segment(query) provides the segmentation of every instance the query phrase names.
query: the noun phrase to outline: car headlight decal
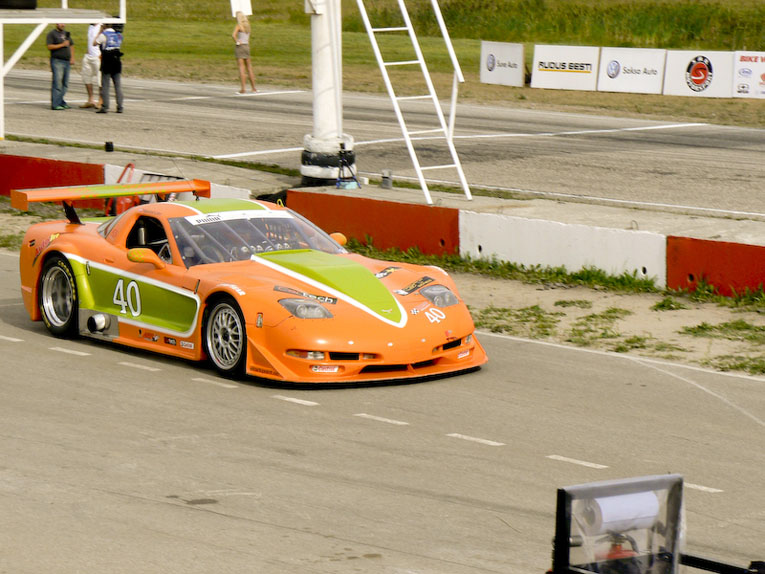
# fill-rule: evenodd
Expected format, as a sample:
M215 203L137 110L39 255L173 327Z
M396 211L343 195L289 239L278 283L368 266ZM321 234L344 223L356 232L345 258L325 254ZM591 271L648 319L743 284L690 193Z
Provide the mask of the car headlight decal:
M457 296L447 287L443 285L437 284L424 287L420 290L420 294L422 295L435 306L441 308L450 307L459 303Z
M279 303L295 317L303 319L324 319L333 317L332 313L325 307L316 301L311 299L299 298L286 298L279 300Z

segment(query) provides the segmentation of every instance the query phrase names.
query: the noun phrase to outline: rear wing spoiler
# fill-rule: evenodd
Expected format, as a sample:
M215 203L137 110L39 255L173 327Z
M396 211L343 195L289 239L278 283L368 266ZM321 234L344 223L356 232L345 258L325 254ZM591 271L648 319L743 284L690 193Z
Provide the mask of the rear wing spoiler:
M195 179L172 181L126 184L79 186L50 188L11 190L11 206L22 211L28 211L30 203L41 202L62 202L68 219L73 223L81 223L74 209L72 203L78 200L82 200L142 195L161 195L188 192L193 193L197 198L202 197L210 198L211 192L211 185L209 181Z

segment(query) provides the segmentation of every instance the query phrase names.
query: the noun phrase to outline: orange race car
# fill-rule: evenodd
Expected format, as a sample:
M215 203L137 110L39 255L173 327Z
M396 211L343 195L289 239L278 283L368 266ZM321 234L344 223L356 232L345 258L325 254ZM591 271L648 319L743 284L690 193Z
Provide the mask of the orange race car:
M12 191L12 206L25 211L31 201L62 201L69 220L35 224L26 232L21 250L20 267L23 301L33 321L42 319L51 333L58 337L83 336L193 360L209 359L219 372L228 376L247 374L272 380L305 383L369 381L416 378L476 369L488 360L474 333L474 324L449 275L439 268L380 261L347 252L341 234L330 236L293 211L267 202L229 199L198 199L210 196L210 182L194 181ZM191 192L198 196L190 201L154 202L133 207L116 217L82 222L71 204L77 199Z

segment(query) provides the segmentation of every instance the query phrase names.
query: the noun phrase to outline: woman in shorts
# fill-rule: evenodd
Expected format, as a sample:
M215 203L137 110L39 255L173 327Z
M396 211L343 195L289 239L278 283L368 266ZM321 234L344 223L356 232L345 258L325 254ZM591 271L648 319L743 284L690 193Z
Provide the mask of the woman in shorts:
M245 94L246 80L248 74L253 93L256 92L255 82L253 70L251 63L249 42L251 30L250 24L247 17L242 11L236 13L237 23L233 31L232 36L235 42L235 55L238 62L241 87L240 94Z

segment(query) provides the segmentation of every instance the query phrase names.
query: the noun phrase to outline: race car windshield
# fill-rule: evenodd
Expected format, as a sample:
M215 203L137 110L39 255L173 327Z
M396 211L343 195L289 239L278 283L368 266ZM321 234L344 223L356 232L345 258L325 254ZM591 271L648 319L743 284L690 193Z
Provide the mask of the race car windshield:
M346 251L320 229L297 215L286 211L277 212L258 212L254 215L248 212L213 214L170 219L169 224L186 268L196 265L244 260L260 253L301 249L313 249L335 254Z

